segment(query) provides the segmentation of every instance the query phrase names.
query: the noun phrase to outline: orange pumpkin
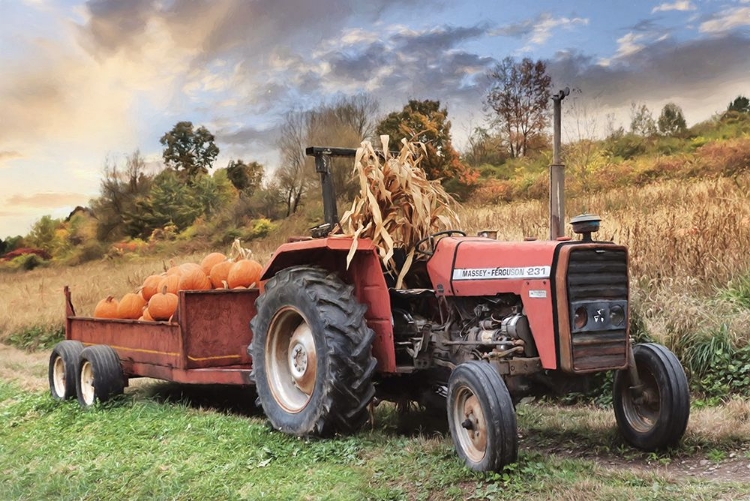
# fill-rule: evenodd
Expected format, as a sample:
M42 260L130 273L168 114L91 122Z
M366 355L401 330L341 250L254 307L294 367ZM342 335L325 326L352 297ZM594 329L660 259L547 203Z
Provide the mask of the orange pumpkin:
M178 286L179 290L206 290L211 289L211 283L209 279L199 266L198 268L185 268L180 278Z
M94 313L94 318L108 318L113 319L118 318L118 301L112 296L108 296L108 297L98 302L95 308Z
M154 320L158 320L165 321L170 319L174 314L177 308L178 302L178 297L174 294L166 291L166 289L162 289L162 292L156 294L149 300L148 307L148 312Z
M196 263L184 263L178 267L183 274L189 271L199 270L203 271L200 265Z
M228 277L230 270L234 264L233 262L229 261L224 261L213 266L210 272L209 276L212 286L216 289L221 289L225 288L224 282L228 281Z
M117 318L124 319L137 319L142 315L143 309L146 304L145 299L140 294L128 293L119 301L117 312Z
M262 266L256 261L247 259L243 259L236 262L230 270L227 280L229 288L234 288L238 286L242 286L249 287L253 285L257 286L261 276Z
M169 293L175 294L179 291L179 287L181 275L177 274L168 275L163 277L158 286L158 290L161 291L166 287Z
M148 307L144 307L142 314L141 320L148 321L154 321L153 317L151 316L149 312Z
M151 275L145 279L141 292L142 295L145 301L148 301L152 296L158 292L158 287L159 283L164 277L160 275Z
M178 276L182 273L182 269L178 266L172 266L165 272L167 276L178 275Z
M207 276L211 274L211 270L215 265L220 263L226 261L226 257L224 254L217 252L213 252L204 257L200 264L203 271Z

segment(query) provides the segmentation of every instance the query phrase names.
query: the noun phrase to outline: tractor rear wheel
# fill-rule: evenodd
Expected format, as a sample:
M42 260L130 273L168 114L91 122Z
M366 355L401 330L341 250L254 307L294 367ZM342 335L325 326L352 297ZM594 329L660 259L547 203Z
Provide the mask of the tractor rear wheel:
M367 406L375 392L371 379L377 364L370 351L375 333L368 327L364 318L366 307L358 303L353 295L353 287L345 284L336 276L321 268L295 267L280 272L266 283L264 292L256 302L257 314L250 323L254 337L250 348L258 397L265 414L276 429L295 435L329 435L336 432L352 432L358 430L367 418Z
M119 358L116 351L108 345L94 345L86 348L81 352L76 375L77 383L76 387L79 404L83 407L91 407L97 402L104 402L124 392L125 380Z
M675 445L682 438L688 422L690 409L690 397L687 379L684 370L676 356L663 345L652 343L634 345L634 358L642 388L633 388L628 370L622 370L615 373L613 397L615 417L619 428L626 441L637 448L647 451L654 451Z
M459 456L469 468L475 471L499 471L507 465L517 460L518 442L516 417L512 399L502 378L487 362L470 361L461 364L452 372L449 380L447 406L449 425L455 448Z
M65 340L57 344L53 349L50 356L48 375L50 390L52 397L56 400L66 400L76 396L76 368L78 364L80 355L84 348L83 344L79 341Z

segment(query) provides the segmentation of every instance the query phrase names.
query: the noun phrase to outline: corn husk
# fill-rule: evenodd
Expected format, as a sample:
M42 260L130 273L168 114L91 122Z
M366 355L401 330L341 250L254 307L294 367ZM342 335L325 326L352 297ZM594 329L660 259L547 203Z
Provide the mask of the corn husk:
M421 254L415 254L416 242L438 231L460 227L455 208L459 205L443 188L439 181L429 181L419 165L426 154L426 149L422 143L409 143L403 140L401 150L397 156L390 155L388 148L389 136L381 136L385 159L377 154L369 141L363 142L357 151L353 173L359 180L360 192L353 202L351 208L344 213L340 225L344 235L354 237L347 259L347 268L355 254L359 238L370 238L377 248L379 256L387 271L397 277L396 287L401 288L405 276L415 259L421 258ZM399 270L393 259L394 249L403 249L407 255L404 263Z

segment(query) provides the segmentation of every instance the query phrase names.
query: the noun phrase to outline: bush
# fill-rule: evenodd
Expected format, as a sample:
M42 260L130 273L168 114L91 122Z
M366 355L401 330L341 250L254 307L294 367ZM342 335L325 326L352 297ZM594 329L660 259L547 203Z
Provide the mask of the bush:
M262 238L266 236L272 232L277 227L269 220L264 218L260 218L262 219L255 220L252 226L249 236L252 239L258 238Z

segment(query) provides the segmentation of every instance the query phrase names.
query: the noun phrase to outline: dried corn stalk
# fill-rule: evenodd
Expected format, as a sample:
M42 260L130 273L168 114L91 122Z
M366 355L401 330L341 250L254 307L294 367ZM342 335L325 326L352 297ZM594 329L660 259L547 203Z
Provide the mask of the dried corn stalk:
M356 155L353 174L360 180L360 193L355 199L350 210L345 212L340 223L344 235L353 237L353 241L347 260L347 268L356 251L359 238L370 238L378 249L379 256L387 271L398 277L396 287L401 289L403 280L415 257L415 248L418 241L440 230L459 227L459 220L454 208L457 204L453 198L445 192L439 181L428 181L419 165L427 150L422 143L409 143L403 140L403 146L397 157L390 156L388 149L388 136L380 136L385 156L384 162L368 141L363 142ZM406 254L406 260L399 271L393 259L394 249L403 249Z

